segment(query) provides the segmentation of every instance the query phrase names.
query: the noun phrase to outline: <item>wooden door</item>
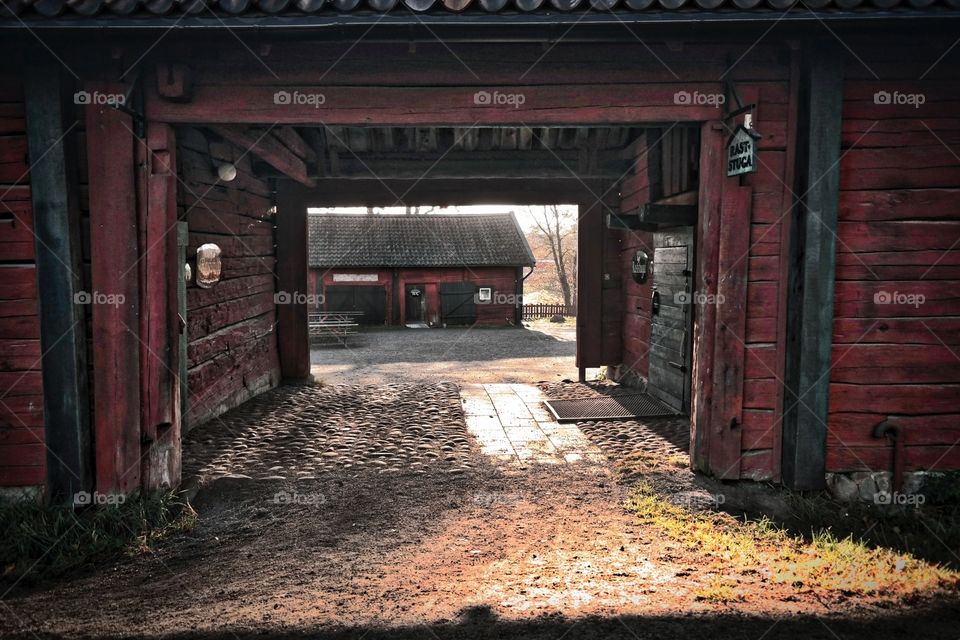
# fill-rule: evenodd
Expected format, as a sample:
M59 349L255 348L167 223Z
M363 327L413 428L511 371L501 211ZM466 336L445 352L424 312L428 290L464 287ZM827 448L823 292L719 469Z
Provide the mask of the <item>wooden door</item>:
M409 323L418 322L423 322L425 315L424 311L426 295L426 287L423 285L406 285L405 292L405 322Z
M688 414L690 407L691 381L691 360L692 312L695 294L693 286L694 251L692 227L679 227L654 234L653 279L653 295L649 365L649 392L679 412Z

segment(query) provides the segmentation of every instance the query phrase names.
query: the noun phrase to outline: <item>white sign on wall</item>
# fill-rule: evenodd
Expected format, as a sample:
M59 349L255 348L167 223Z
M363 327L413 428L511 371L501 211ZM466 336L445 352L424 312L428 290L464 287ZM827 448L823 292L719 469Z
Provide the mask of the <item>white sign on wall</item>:
M753 134L741 125L734 133L727 144L727 168L726 175L730 177L756 172L756 140Z
M336 273L333 276L333 282L377 282L379 279L379 275L375 273L371 274L360 274Z

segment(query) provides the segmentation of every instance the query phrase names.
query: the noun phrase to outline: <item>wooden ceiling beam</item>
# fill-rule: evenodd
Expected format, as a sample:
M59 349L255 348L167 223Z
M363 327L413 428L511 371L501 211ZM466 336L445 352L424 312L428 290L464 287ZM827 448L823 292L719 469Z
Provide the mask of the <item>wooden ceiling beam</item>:
M313 187L317 183L308 174L307 164L285 146L276 138L255 129L224 125L209 126L210 130L224 139L254 154L283 174L308 187Z

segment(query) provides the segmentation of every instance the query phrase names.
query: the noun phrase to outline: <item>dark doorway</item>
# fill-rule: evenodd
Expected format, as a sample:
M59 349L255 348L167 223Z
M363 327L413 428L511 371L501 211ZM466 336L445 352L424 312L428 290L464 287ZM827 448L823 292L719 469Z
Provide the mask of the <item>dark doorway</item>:
M470 325L476 323L476 288L474 284L466 281L440 283L441 311L443 323L447 325Z
M366 325L384 325L386 318L386 291L384 286L327 286L325 297L326 311L331 312L358 312L363 313L356 322Z
M405 322L410 323L418 323L423 322L425 317L426 289L424 285L406 285L405 298Z
M694 249L692 227L678 227L654 233L653 280L654 303L652 307L651 338L649 361L649 393L679 412L688 413L690 407L692 311L698 293L693 291Z

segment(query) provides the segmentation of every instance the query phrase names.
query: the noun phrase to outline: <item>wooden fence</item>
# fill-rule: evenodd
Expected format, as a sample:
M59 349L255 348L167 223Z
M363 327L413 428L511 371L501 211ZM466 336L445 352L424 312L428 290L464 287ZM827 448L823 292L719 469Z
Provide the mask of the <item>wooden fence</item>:
M522 320L532 320L542 318L547 318L555 315L570 316L575 316L575 310L562 304L523 304Z

